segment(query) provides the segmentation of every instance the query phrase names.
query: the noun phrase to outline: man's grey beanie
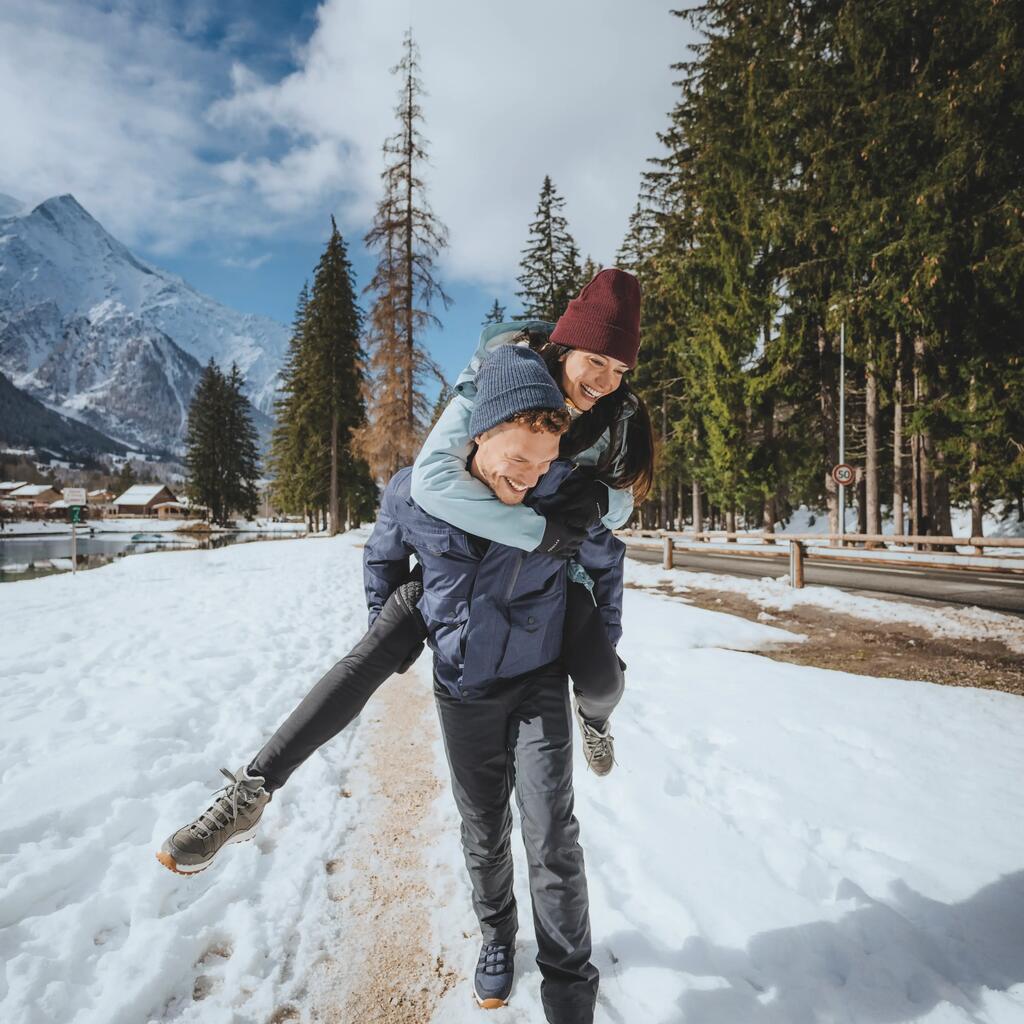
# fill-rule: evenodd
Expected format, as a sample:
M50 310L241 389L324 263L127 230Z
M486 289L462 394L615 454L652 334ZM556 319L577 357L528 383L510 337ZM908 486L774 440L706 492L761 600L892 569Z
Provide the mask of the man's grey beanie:
M470 435L475 438L519 413L537 409L561 409L565 407L564 397L548 371L541 357L524 345L504 344L494 350L485 360L477 373L475 405L470 420Z

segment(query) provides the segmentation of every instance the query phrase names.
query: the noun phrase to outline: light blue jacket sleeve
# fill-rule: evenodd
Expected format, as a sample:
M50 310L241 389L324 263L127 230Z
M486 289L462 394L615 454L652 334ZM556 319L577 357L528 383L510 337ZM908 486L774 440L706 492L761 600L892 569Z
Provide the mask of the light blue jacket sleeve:
M634 498L631 490L627 489L621 490L609 487L609 505L607 514L603 518L602 522L609 530L615 530L624 526L631 517L634 507Z
M467 467L467 461L472 447L469 426L473 402L457 394L447 406L427 438L414 464L411 480L411 497L427 513L471 534L528 551L534 550L541 542L547 521L526 505L504 505L488 486L472 476Z

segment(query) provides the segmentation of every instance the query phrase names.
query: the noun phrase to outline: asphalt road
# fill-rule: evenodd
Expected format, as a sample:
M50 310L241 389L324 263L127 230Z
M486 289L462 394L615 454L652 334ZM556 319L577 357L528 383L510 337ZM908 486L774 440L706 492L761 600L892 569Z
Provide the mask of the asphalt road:
M863 593L895 595L954 604L970 605L1024 615L1024 572L1001 571L971 571L917 566L903 567L895 563L879 566L855 565L809 557L804 563L805 584L826 585ZM788 554L782 557L763 557L675 550L675 565L686 570L753 578L778 577L789 574ZM661 563L661 549L627 543L628 555L643 561Z

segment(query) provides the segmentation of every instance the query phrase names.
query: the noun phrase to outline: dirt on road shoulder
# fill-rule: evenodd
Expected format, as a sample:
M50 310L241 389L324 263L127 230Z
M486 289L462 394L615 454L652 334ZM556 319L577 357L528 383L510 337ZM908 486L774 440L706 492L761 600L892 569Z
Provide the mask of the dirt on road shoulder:
M344 916L345 944L323 965L313 1004L313 1019L328 1024L428 1024L441 998L457 979L430 947L429 919L434 895L421 851L430 845L430 810L442 787L434 771L432 724L435 720L430 690L413 670L388 682L365 713L369 718L367 773L371 788L365 803L376 811L342 860L326 862L325 869L332 877L329 895ZM341 790L338 798L347 798L348 790Z
M920 680L946 685L981 687L1024 696L1024 658L1001 643L989 640L970 641L936 638L920 627L894 623L877 624L869 620L803 604L784 612L766 612L759 604L740 594L688 586L682 595L665 586L655 589L708 610L720 611L806 635L806 642L778 646L760 653L775 660L878 677Z

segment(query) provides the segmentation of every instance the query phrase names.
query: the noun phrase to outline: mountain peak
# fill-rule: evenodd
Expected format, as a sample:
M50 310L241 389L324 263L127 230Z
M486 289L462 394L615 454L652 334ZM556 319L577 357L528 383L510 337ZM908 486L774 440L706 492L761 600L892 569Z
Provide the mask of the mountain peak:
M31 213L35 214L39 213L56 221L72 219L81 220L97 223L72 194L67 193L58 196L52 197L39 204Z
M24 212L25 204L14 197L4 193L0 193L0 217L15 216Z

